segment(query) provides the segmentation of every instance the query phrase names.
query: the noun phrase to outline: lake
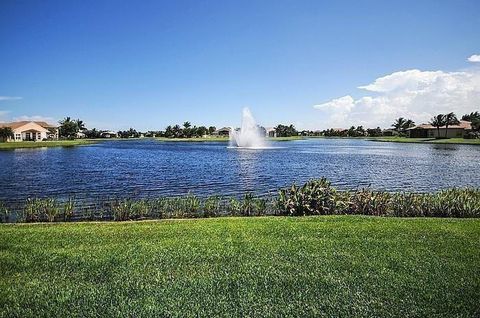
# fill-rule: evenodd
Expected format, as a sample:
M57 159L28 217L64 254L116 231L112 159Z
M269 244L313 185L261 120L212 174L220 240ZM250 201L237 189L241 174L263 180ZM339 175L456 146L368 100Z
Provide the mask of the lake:
M251 191L261 195L273 192L294 182L301 183L313 178L326 177L341 189L354 189L360 187L369 187L380 190L428 192L453 187L480 186L480 146L388 143L351 139L323 139L319 138L287 142L272 142L275 148L266 150L228 149L225 142L161 142L149 139L143 140L108 141L88 146L62 148L20 149L0 152L0 200L8 204L23 203L27 197L47 197L65 198L72 195L82 201L105 199L119 197L145 197L172 196L192 192L201 196L213 194L236 195Z

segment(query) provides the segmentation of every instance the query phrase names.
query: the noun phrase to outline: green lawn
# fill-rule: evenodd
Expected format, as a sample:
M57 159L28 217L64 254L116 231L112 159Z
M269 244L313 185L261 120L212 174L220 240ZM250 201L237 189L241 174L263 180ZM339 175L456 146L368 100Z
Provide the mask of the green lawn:
M50 141L39 141L35 142L31 141L15 142L6 142L0 143L0 150L3 149L30 148L51 147L57 147L61 146L65 147L72 146L85 145L95 143L95 141L91 140L79 139L77 140L72 140Z
M371 137L367 139L369 140L383 142L389 142L412 143L422 143L445 144L463 144L480 145L480 139L473 139L455 138L445 139L423 138L418 138L396 137L379 137L373 138Z
M264 317L269 316L364 317L471 317L480 315L480 219L381 218L377 217L330 216L326 217L299 217L230 218L114 223L92 223L9 225L0 225L0 317L85 317L234 316Z

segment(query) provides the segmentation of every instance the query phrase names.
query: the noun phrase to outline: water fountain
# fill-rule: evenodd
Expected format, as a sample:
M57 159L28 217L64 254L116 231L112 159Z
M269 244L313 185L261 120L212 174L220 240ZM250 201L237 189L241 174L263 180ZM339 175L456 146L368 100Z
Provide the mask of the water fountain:
M232 127L230 134L230 147L259 149L268 147L265 137L264 133L262 133L262 129L258 126L253 116L248 108L244 108L243 111L242 122L240 130L236 130Z

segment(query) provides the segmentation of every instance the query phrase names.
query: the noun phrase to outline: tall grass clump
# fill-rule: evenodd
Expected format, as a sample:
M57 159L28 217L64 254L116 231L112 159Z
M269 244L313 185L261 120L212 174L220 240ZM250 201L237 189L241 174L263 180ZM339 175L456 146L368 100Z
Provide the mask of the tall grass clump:
M221 202L221 198L218 196L210 196L204 201L203 208L203 213L204 217L213 217L217 216L220 212Z
M10 218L10 211L4 203L0 201L0 222L4 222L5 223L9 222Z
M41 203L45 217L48 221L49 222L54 222L59 214L60 214L60 207L57 202L56 199L52 198L47 198L42 200L41 199Z
M35 198L27 198L25 204L23 211L23 214L22 218L24 222L36 222L41 221L42 202L41 199Z
M63 207L63 213L64 221L68 221L72 219L74 215L75 203L75 199L72 197L70 197L64 202Z
M130 219L132 215L132 200L130 199L125 199L121 200L117 200L113 202L112 201L111 207L112 215L114 220L117 221L125 221L130 220Z
M201 201L198 197L191 193L189 193L184 199L184 212L186 217L198 217L200 212L201 202Z

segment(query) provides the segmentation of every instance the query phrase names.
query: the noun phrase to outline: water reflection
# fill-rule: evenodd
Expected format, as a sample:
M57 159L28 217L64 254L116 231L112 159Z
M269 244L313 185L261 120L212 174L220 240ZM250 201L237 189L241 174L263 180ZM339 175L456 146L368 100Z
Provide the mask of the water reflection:
M260 158L262 150L246 149L236 149L232 151L234 151L237 159L237 163L239 168L238 171L239 185L244 189L248 191L255 191L255 180L258 175L258 165Z

